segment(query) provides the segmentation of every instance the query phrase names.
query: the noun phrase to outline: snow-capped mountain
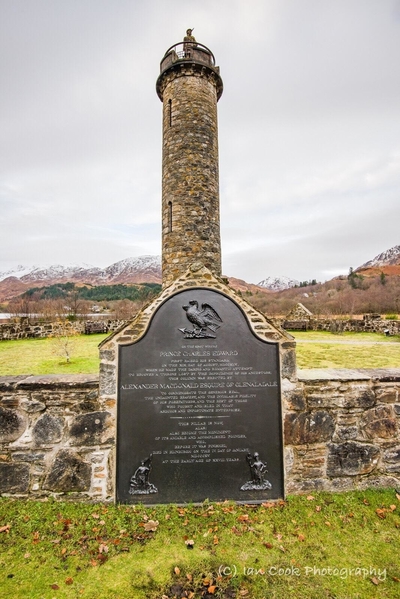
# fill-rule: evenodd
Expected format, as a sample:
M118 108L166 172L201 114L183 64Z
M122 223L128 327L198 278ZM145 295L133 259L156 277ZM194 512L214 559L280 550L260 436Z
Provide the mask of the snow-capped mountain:
M400 245L397 245L392 248L387 250L376 256L376 257L360 266L355 270L363 270L372 268L376 268L388 266L395 266L400 265Z
M63 282L87 283L93 285L127 283L161 282L161 256L140 256L125 259L109 266L104 269L86 264L64 266L60 265L39 266L35 265L31 267L19 266L15 269L0 273L0 281L5 283L10 280L20 282L28 287L48 285Z
M135 282L161 282L161 256L144 255L136 258L128 258L113 264L106 268L104 272L105 272L109 280L116 283L123 282L127 279L132 280L132 277L136 277ZM139 276L140 281L136 278Z
M295 285L299 285L299 282L288 277L283 276L281 277L268 277L257 284L257 286L268 289L272 291L280 291L288 289L294 287Z

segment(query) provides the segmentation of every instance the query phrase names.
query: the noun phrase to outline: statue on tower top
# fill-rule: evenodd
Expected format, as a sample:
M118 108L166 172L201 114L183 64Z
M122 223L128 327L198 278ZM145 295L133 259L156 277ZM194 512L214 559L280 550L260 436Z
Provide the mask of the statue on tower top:
M187 29L186 34L186 35L183 40L184 57L187 58L191 58L191 50L197 46L195 37L192 35L193 27L192 29Z
M192 30L193 32L194 28L190 29L187 29L186 34L186 35L183 40L185 42L196 42L196 40L194 36L192 34Z

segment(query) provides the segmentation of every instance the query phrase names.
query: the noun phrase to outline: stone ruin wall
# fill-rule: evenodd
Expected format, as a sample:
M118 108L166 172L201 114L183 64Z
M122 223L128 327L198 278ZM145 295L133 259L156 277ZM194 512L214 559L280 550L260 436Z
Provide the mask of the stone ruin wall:
M369 320L353 319L346 320L336 319L317 319L313 318L307 319L300 318L287 320L283 319L274 319L274 321L285 329L290 331L309 330L337 332L361 332L384 333L387 331L389 335L400 335L400 321L393 320L373 319Z
M116 401L99 397L99 378L80 375L54 376L43 377L0 377L0 493L4 496L27 497L41 499L50 496L63 499L83 501L112 501L114 496L114 469L116 422ZM400 370L343 371L300 371L297 382L284 381L282 392L286 494L325 490L340 491L373 487L400 487Z
M46 338L55 336L60 329L60 325L56 322L27 322L23 321L0 324L0 341L7 340L14 340L34 338ZM73 334L105 333L114 331L126 322L121 320L91 320L89 321L83 321L69 322L67 326Z

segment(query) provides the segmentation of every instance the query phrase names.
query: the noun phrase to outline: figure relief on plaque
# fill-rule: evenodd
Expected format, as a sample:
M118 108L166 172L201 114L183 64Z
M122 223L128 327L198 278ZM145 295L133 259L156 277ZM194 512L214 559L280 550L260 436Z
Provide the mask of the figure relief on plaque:
M151 453L150 456L144 460L142 460L140 466L136 470L130 480L130 485L129 494L144 494L157 493L158 489L151 483L149 481L149 476L152 469L152 459L153 457Z
M193 329L183 328L179 329L184 335L185 339L216 338L216 331L222 326L219 324L223 322L219 315L213 307L206 303L203 303L199 309L199 303L195 300L191 300L188 305L181 306L185 310L188 321L193 325Z
M268 471L266 463L262 462L260 459L259 455L256 451L252 456L249 452L246 457L247 462L249 466L251 474L251 480L242 485L241 489L242 491L257 490L267 490L272 488L271 483L264 478Z

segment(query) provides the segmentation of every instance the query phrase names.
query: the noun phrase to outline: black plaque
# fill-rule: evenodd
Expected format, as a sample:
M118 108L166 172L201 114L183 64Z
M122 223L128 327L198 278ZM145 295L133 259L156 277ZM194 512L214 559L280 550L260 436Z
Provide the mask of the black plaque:
M201 502L207 498L216 501L228 499L245 502L258 502L283 497L283 454L281 422L279 349L276 343L262 341L253 334L244 314L237 304L225 295L212 290L199 288L181 292L167 299L155 313L145 336L138 342L119 348L117 443L117 502L143 504Z

